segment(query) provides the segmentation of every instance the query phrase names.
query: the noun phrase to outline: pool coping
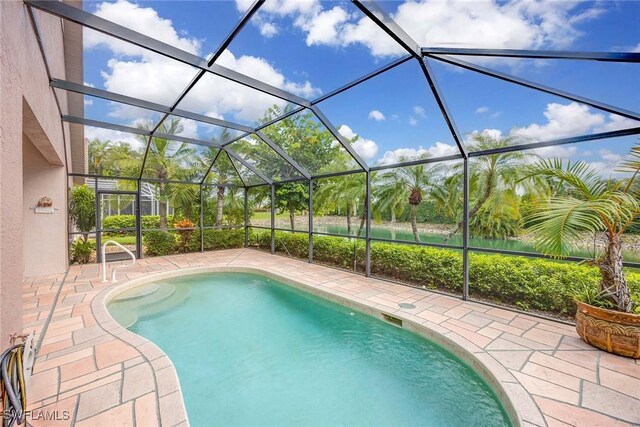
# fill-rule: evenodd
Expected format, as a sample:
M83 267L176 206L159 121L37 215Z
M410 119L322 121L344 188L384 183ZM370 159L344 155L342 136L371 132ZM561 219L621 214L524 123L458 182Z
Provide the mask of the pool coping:
M156 376L160 370L170 370L164 375L169 387L178 391L179 401L173 404L180 406L174 409L188 422L188 417L178 375L170 358L153 342L128 330L115 321L108 310L107 304L121 293L154 281L199 274L233 272L258 274L281 282L292 287L390 323L385 316L401 319L402 325L398 326L431 340L451 352L473 368L490 386L502 404L514 426L524 426L525 412L531 417L544 419L543 415L526 390L509 371L490 354L471 343L462 336L446 330L435 323L431 325L416 322L402 312L385 310L379 305L367 300L359 300L320 288L312 284L306 284L259 267L207 266L181 269L150 274L120 283L116 283L102 290L91 302L91 308L96 321L105 331L137 349L149 363Z

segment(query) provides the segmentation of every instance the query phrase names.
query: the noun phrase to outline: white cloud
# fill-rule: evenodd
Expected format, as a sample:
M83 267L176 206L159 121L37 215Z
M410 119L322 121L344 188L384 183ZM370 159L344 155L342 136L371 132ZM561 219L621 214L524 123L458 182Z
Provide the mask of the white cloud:
M92 106L94 102L93 99L84 99L84 105L85 107L90 106Z
M306 43L308 46L317 45L340 45L339 32L343 24L348 20L349 16L347 12L339 6L336 6L331 9L317 13L308 18L299 21L299 25L303 30L307 32Z
M415 126L417 123L417 119L415 117L411 116L409 116L408 122L411 126Z
M152 7L144 7L126 0L119 0L112 3L104 2L97 5L94 13L98 16L122 25L128 28L159 40L176 47L195 54L199 51L201 44L196 38L180 37L174 28L171 20L161 18ZM85 49L102 45L106 46L116 54L127 55L148 55L147 51L131 44L105 35L92 30L85 29L83 33Z
M278 29L273 22L265 22L260 25L260 33L263 37L268 38L270 38L278 34Z
M426 117L426 113L424 108L420 106L416 105L418 106L414 106L413 110L416 115L420 117Z
M368 117L370 119L372 119L376 121L384 121L386 118L383 113L378 110L373 110L369 112Z
M399 148L394 150L386 151L378 163L384 165L410 161L425 157L434 158L460 154L458 148L455 146L440 142L436 142L434 146L426 148L421 147L415 148Z
M519 138L542 141L602 132L638 126L639 122L614 115L607 115L594 111L585 105L572 102L568 104L549 103L543 115L547 118L547 122L543 124L533 123L527 126L513 129L510 134Z
M475 111L476 114L483 114L489 111L489 108L486 106L480 106L482 107L478 107Z
M640 127L640 122L635 120L613 114L609 114L607 119L610 119L601 126L594 129L594 132L605 132L634 127Z
M599 151L599 153L603 160L604 160L608 162L616 162L616 163L622 160L623 156L612 152L611 151L606 149L603 149Z
M86 29L84 35L86 49L105 47L115 56L107 62L107 67L101 73L106 90L164 104L171 104L192 79L196 72L192 67ZM252 122L261 117L266 109L273 105L284 106L284 101L242 86L225 79L207 74L178 107L220 118ZM161 18L154 9L123 0L112 3L99 3L96 8L96 14L190 52L202 56L200 41L177 31L170 20ZM298 82L289 80L263 58L248 56L235 57L230 51L225 51L217 63L246 75L256 78L271 85L308 98L319 94L320 90L307 81ZM111 115L122 118L140 117L140 111L117 105ZM281 1L284 10L304 10L305 2Z
M533 153L543 158L558 158L569 159L574 158L578 152L578 147L574 145L568 146L558 146L544 147L532 150Z
M84 133L85 138L91 141L95 139L102 141L109 141L114 144L119 143L124 143L129 145L133 148L139 149L144 146L143 142L136 137L135 135L118 131L88 126L85 126Z
M604 116L600 114L591 112L588 106L583 105L573 102L567 105L555 103L548 104L544 114L547 119L547 123L541 124L534 123L524 127L512 129L511 135L526 139L541 140L548 140L584 134L594 127L599 126L604 124L605 120Z
M640 43L636 46L634 46L636 47L632 49L632 52L640 52Z
M361 156L363 160L368 161L376 157L378 150L378 146L376 142L372 140L363 138L355 133L350 127L346 125L342 125L338 130L340 134L351 141L355 141L352 144L356 152Z
M579 2L544 2L524 0L509 2L500 2L492 0L474 1L434 0L409 0L399 5L392 17L420 46L488 47L520 49L543 48L566 48L583 34L576 28L583 23L596 18L604 12L604 8L595 6L578 11ZM368 18L349 13L339 5L325 10L318 1L296 2L292 0L275 0L266 3L260 13L264 15L275 15L280 17L292 15L295 26L305 31L307 45L320 44L344 47L353 44L362 44L369 48L372 55L379 57L394 56L404 53L399 46ZM249 0L235 0L239 10L244 10Z

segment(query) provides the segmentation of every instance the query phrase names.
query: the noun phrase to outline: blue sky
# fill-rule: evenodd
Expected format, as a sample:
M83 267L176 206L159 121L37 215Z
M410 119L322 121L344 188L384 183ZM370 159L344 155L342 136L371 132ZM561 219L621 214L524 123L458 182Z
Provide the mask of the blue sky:
M269 0L233 42L218 63L310 99L330 91L397 58L402 52L397 45L359 12L351 3L290 0ZM512 1L427 1L383 2L382 6L422 46L432 46L605 51L640 51L640 1L568 2ZM370 164L390 163L426 152L434 156L454 153L453 142L417 63L412 61L318 105L345 136L357 138L355 147ZM519 136L523 142L544 140L631 127L638 123L559 98L435 62L431 64L459 129L467 141L474 132ZM89 11L204 57L215 50L251 2L246 0L229 1L149 1L87 2L83 6ZM85 83L109 90L170 105L195 73L192 68L95 33L85 31ZM472 62L635 111L640 111L640 67L636 64L595 63L580 61L491 60L469 57ZM206 77L178 107L244 124L255 124L266 107L279 100L242 88L221 78ZM545 155L585 159L606 170L629 149L637 137L583 144L544 151ZM147 120L157 120L158 115L93 99L86 99L86 117L131 125ZM217 130L185 122L185 135L208 140ZM89 136L106 136L96 131Z

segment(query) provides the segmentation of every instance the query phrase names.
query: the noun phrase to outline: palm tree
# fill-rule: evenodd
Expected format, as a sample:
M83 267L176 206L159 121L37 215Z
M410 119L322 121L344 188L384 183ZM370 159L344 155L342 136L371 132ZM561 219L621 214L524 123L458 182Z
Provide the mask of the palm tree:
M513 196L525 162L532 155L516 151L479 156L469 162L469 192L473 202L469 211L469 217L473 218L486 206L488 201L499 192L510 192ZM482 133L472 135L473 142L470 151L480 151L503 148L514 145L515 141L514 137L496 138ZM447 236L445 243L462 229L464 220L460 219L456 227ZM456 173L452 176L459 181L463 178L462 170L463 165L454 167ZM461 184L453 187L457 188L461 198ZM515 200L514 196L509 199Z
M406 194L403 194L403 182L395 175L390 175L384 185L375 186L373 189L373 195L378 202L378 209L382 212L389 212L392 225L395 226L397 217L403 214L404 210L404 206L403 202L406 198ZM375 181L372 177L372 181L375 182Z
M434 181L441 167L436 164L421 164L416 166L398 168L382 174L380 188L377 192L380 194L396 192L396 196L403 200L407 200L410 206L411 212L411 221L414 238L416 242L420 242L417 224L417 207L422 202L424 194L430 192L433 187ZM393 202L391 202L390 208L393 208ZM388 199L393 201L393 198Z
M218 229L222 226L225 201L225 193L228 186L233 183L239 184L239 177L232 163L231 159L225 151L218 154L219 149L212 147L208 147L208 150L203 153L202 158L207 167L211 166L211 170L205 178L205 183L210 184L215 184L217 189L216 194L217 199L215 225ZM219 134L211 139L212 143L220 144L231 139L232 136L228 129L223 129Z
M357 206L365 201L365 174L361 173L357 173L348 175L325 179L320 183L314 193L314 210L341 211L344 207L347 225L347 234L351 235L352 227L351 221L353 214L357 214ZM366 206L361 215L361 223L366 217ZM363 226L362 222L358 231L358 236L361 233Z
M640 213L639 194L636 179L640 173L640 144L631 149L630 158L622 163L618 171L630 174L628 178L617 180L609 180L602 178L598 171L585 162L564 162L559 159L551 159L541 160L529 168L524 179L538 176L542 176L562 183L570 189L570 193L550 197L545 207L530 215L528 219L535 223L530 227L537 246L545 255L566 256L583 232L595 233L604 231L607 244L602 254L593 260L601 273L600 294L605 302L611 302L619 311L632 312L633 306L623 267L622 249L623 235L637 220Z
M89 161L88 165L89 169L89 174L104 175L106 166L108 162L111 141L108 140L102 141L96 138L92 140L88 143L88 153Z
M172 180L179 180L186 175L190 175L193 170L193 165L195 160L194 151L188 144L164 138L153 137L149 147L145 165L145 169L144 173L147 178L152 178L158 180L156 185L159 203L160 229L167 230L167 206L168 202L171 198L171 193L172 187L165 181ZM179 134L184 130L179 118L172 118L169 122L165 121L161 124L158 130L161 133L172 135ZM140 140L146 144L146 138L141 135ZM146 125L142 127L148 130L150 126Z

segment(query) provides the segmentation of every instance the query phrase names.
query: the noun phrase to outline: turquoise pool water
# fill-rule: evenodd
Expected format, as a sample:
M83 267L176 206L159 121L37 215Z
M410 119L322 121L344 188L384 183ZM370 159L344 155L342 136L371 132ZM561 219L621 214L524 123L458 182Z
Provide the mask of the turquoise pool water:
M108 306L115 318L134 332L155 342L172 359L178 373L190 422L194 426L509 426L509 418L491 388L465 363L439 346L419 336L387 323L297 290L262 276L242 273L218 273L187 276L158 283L122 296Z

